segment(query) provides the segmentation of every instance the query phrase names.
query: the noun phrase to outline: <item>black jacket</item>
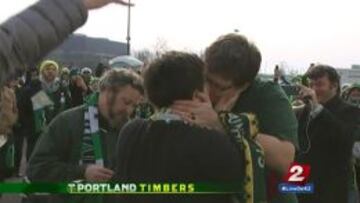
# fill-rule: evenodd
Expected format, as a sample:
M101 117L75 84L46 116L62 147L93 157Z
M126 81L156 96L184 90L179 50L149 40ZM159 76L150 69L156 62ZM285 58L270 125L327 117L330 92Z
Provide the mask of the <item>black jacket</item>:
M77 86L73 83L70 83L69 88L69 89L71 96L71 106L74 107L79 106L83 104L84 104L84 97L85 97L91 94L92 92L88 86L88 89L85 93L83 89Z
M314 184L315 190L314 194L299 195L299 202L330 203L332 202L337 203L347 202L352 172L351 165L351 154L354 141L358 135L358 124L360 124L360 110L342 101L339 97L335 97L325 104L321 113L311 120L309 114L310 110L306 107L299 119L299 141L300 149L297 153L296 162L309 164L311 168L309 182Z
M36 137L39 135L36 132L35 127L34 114L33 107L31 99L35 94L39 92L42 88L40 80L33 80L35 81L28 82L24 88L22 94L22 95L19 101L21 104L19 110L19 122L23 124L22 126L25 134L23 135L27 136Z

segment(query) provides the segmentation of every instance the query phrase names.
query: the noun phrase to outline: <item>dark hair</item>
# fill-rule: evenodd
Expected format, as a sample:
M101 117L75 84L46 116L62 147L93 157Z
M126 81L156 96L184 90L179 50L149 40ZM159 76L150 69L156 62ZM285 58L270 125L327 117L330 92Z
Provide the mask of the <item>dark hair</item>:
M133 71L126 69L121 69L113 69L109 71L105 72L105 73L100 79L99 83L99 87L100 91L102 91L106 89L110 89L114 90L118 88L124 87L128 85L129 85L140 92L142 94L144 93L143 84L142 78L136 73Z
M337 86L337 93L339 96L340 92L340 76L337 72L336 69L330 66L326 65L318 64L319 65L315 65L309 69L305 75L308 78L313 80L326 76L332 84L336 84Z
M102 63L99 63L95 69L95 75L94 73L95 77L101 78L100 77L107 71L105 70L109 69L107 66Z
M243 85L248 82L252 82L255 78L260 69L261 59L261 54L257 47L252 43L248 41L246 37L236 34L229 34L221 37L211 45L207 49L205 53L205 65L208 72L218 74L227 79L231 80L233 84L239 87Z
M184 99L192 99L194 91L197 90L203 91L204 87L204 63L198 56L191 54L181 52L171 51L163 55L150 64L144 75L144 81L145 91L151 103L152 103L159 108L170 106L175 100Z
M36 73L34 74L39 75L39 71L38 68L34 67L29 67L25 73L25 86L26 86L30 85L32 81L31 79L32 73Z

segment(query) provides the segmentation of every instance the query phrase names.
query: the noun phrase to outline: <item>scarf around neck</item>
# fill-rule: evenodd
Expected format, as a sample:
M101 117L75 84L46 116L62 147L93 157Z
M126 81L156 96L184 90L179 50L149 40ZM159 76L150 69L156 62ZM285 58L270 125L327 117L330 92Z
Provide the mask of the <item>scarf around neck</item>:
M48 93L53 93L57 91L60 87L60 83L59 78L55 78L54 81L50 82L48 82L41 76L40 75L41 86L42 84L42 89Z
M99 125L99 117L98 102L99 94L95 93L86 98L85 102L84 121L84 133L82 138L81 153L80 164L96 164L104 167L104 160L101 142L101 135Z

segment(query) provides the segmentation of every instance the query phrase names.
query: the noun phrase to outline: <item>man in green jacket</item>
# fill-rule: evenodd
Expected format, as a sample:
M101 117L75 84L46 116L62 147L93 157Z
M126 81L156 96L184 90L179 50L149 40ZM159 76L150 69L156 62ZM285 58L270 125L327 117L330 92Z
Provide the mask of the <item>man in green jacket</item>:
M27 179L31 182L69 182L77 180L83 180L91 182L104 182L110 180L113 174L112 168L117 137L122 126L126 123L136 104L142 99L143 91L141 78L135 73L129 70L122 69L109 71L101 78L100 85L100 93L94 93L87 98L84 105L69 110L62 113L53 120L39 139L39 140L30 159L27 171ZM70 197L59 196L53 197L62 202L68 202ZM77 200L76 202L90 201L84 195L82 200Z
M286 173L294 158L295 150L298 145L297 134L297 121L289 102L285 94L279 85L272 82L260 81L257 77L261 62L261 54L257 47L244 36L235 34L229 34L221 37L207 48L205 55L205 69L207 81L207 85L210 93L210 100L204 100L203 102L181 101L174 102L173 111L186 117L192 114L195 119L188 119L189 121L202 126L219 126L219 121L218 114L213 110L222 111L229 111L233 113L252 113L257 116L259 123L259 133L256 137L256 141L263 147L265 154L265 163L267 175L267 201L277 203L297 203L296 196L291 194L280 194L277 190L278 184Z

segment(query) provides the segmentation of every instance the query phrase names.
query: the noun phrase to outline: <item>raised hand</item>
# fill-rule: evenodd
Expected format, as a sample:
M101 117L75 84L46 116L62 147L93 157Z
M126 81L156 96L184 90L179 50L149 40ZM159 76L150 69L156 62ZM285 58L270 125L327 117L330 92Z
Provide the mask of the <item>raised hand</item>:
M125 6L134 6L134 4L129 4L128 2L121 0L83 0L84 3L86 8L90 10L91 9L95 9L103 7L109 4L110 3L114 3L119 4Z

